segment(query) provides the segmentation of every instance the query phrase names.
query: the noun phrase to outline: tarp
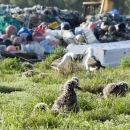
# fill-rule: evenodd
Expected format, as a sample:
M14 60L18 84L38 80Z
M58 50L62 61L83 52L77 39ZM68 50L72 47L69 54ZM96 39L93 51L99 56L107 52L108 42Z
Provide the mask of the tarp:
M21 25L19 21L14 18L13 18L9 15L2 15L4 16L0 16L0 30L3 35L5 32L6 27L10 25L14 25L17 29L18 31L21 27Z

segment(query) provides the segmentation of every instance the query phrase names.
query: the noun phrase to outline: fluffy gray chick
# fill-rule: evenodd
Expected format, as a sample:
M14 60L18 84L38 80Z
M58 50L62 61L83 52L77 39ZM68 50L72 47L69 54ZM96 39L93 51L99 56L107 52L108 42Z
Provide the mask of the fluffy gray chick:
M128 84L125 82L120 82L118 83L111 83L106 86L103 90L103 94L104 98L107 98L111 96L122 96L120 97L126 96L126 93L129 89Z
M73 79L72 79L70 80L69 80L65 83L63 89L64 87L63 92L63 94L56 100L55 101L52 107L51 112L58 114L58 113L62 112L71 111L76 112L76 113L80 111L80 107L78 103L77 95L74 89L76 88L80 90L82 89L77 85L79 85L77 81Z

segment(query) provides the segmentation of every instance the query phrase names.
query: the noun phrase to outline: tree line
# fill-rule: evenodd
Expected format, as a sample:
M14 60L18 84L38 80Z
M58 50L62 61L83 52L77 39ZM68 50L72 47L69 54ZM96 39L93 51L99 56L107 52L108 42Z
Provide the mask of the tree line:
M35 5L39 4L43 6L48 6L52 7L55 6L61 9L76 10L81 13L83 13L83 2L91 2L93 1L98 2L102 0L85 0L87 1L83 0L52 0L54 1L50 0L0 0L0 3L3 4L10 4L21 7L22 8L27 7L31 7ZM123 15L129 15L130 13L130 0L114 0L114 8L116 8L122 16Z

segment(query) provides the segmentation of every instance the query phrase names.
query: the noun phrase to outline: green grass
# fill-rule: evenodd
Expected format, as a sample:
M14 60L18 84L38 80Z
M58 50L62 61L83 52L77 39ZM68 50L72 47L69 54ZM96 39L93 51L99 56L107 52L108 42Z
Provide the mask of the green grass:
M22 75L23 70L22 66L18 64L20 59L7 59L4 61L0 62L0 130L129 130L130 128L130 93L128 92L126 97L114 97L107 100L103 99L102 91L105 86L109 83L114 82L126 81L130 86L130 69L128 63L126 66L124 60L122 65L116 68L110 68L102 69L100 74L96 72L90 74L84 69L78 66L74 65L74 69L79 71L68 72L64 74L59 74L54 70L49 67L50 63L56 58L58 58L57 54L53 54L53 56L47 61L38 63L34 65L35 76L27 78L23 78ZM50 109L56 98L63 92L59 89L67 80L72 78L73 76L77 76L80 80L80 85L83 89L83 91L77 91L78 99L81 109L81 110L78 114L70 113L65 117L61 114L57 116L53 115L48 110L44 115L39 109L35 114L32 112L34 107L37 103L42 102L47 103ZM45 72L49 74L49 76L41 79L37 77L40 72Z

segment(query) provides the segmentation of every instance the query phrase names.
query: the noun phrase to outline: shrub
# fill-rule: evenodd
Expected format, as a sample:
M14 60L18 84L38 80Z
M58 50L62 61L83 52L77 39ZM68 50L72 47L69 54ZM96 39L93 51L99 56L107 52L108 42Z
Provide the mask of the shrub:
M125 55L125 57L121 59L120 65L122 68L129 67L130 67L130 57L126 57Z
M20 59L14 58L8 58L6 59L5 60L1 62L0 67L3 72L8 73L15 71L19 71L21 68L20 63L19 65Z

